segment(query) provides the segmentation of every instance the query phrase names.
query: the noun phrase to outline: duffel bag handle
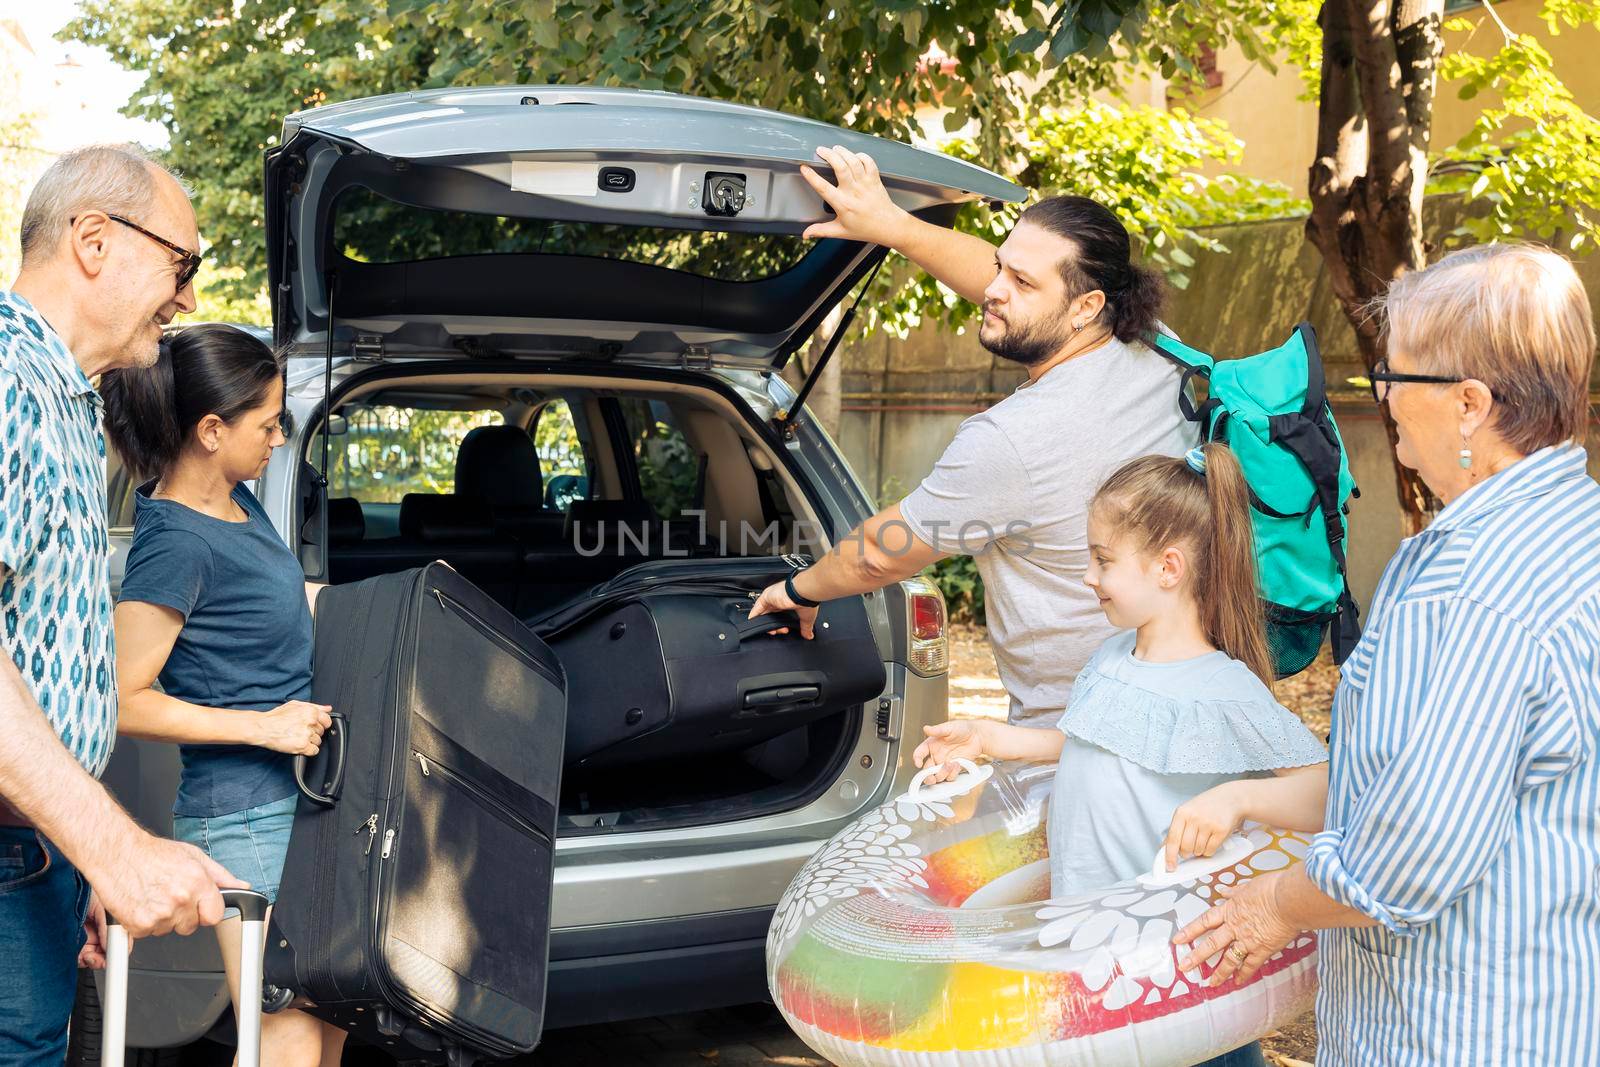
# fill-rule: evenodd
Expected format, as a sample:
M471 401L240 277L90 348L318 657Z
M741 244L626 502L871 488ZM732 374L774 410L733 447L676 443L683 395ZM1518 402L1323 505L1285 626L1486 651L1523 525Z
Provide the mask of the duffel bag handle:
M799 616L794 610L782 610L738 621L735 626L735 634L739 642L786 627L798 633L799 623Z
M330 712L331 723L323 736L322 748L316 756L296 755L294 759L295 780L300 793L312 803L325 807L331 807L336 804L342 789L348 748L347 739L348 719L340 712ZM332 772L323 782L320 791L308 785L307 769L325 759L332 759Z

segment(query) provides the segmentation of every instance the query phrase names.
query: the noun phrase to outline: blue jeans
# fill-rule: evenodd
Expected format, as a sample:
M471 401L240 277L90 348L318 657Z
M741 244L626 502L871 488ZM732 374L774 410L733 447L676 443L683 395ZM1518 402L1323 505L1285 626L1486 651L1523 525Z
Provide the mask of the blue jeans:
M1265 1067L1265 1061L1260 1045L1256 1043L1252 1043L1195 1066L1198 1067Z
M265 895L270 903L276 902L298 800L298 793L285 798L216 817L194 817L177 815L173 816L173 838L197 847L235 876L247 882L253 890ZM227 909L226 916L238 915L237 909Z
M0 1067L59 1067L65 1058L77 977L77 957L85 941L84 922L91 892L86 881L52 844L31 829L0 826Z

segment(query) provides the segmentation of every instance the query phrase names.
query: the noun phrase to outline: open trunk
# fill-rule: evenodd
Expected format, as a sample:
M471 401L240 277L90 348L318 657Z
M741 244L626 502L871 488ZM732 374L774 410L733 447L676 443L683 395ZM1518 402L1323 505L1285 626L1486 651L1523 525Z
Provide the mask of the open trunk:
M884 692L888 637L879 638L862 597L827 604L812 641L746 620L755 595L837 537L745 399L713 375L569 370L557 373L421 360L359 373L336 394L325 536L310 521L304 535L325 538L330 580L341 584L444 560L547 640L566 670L570 707L557 832L572 835L722 822L799 808L835 782L864 728L863 706ZM319 457L322 441L309 436L305 455Z
M664 93L562 86L507 86L400 93L292 114L266 160L265 224L275 340L297 357L319 356L327 397L338 358L377 363L373 386L332 395L346 435L335 423L301 455L329 484L304 495L300 550L308 578L346 582L443 559L523 620L541 617L641 563L747 557L762 560L825 549L839 536L820 501L850 477L837 462L808 486L788 451L803 413L794 399L757 416L728 383L737 375L759 393L881 263L887 249L802 235L831 212L801 174L831 144L872 155L890 200L927 222L950 226L964 202L1021 202L1025 191L994 173L943 154L772 111ZM881 693L884 660L861 604L831 606L848 647L758 636L732 642L733 603L717 603L715 618L699 607L637 601L618 610L640 612L626 656L567 649L577 687L568 722L625 735L595 749L583 743L567 761L560 825L568 833L723 821L801 806L832 784L866 729L887 740L890 726L862 723L861 705ZM701 664L777 660L759 685ZM726 700L689 693L695 683L727 686ZM555 435L543 420L561 404L570 422ZM366 456L366 478L351 478L352 460ZM813 377L825 366L832 344L813 358ZM836 680L835 661L863 665Z

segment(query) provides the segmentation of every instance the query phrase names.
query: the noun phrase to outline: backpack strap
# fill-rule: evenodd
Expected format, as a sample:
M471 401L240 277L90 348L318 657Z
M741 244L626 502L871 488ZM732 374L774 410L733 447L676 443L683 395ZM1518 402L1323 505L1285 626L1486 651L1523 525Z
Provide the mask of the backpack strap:
M1191 387L1194 378L1199 377L1209 381L1215 362L1214 357L1186 345L1176 338L1153 330L1145 339L1149 347L1179 367L1182 372L1180 383L1179 402L1180 409L1186 420L1202 424L1203 429L1213 413L1222 404L1216 397L1208 397L1207 402L1196 409L1191 398Z
M1301 342L1305 352L1307 367L1307 379L1306 398L1301 412L1309 418L1316 419L1327 403L1325 371L1314 326L1310 322L1302 321L1295 328L1295 334Z
M1335 663L1343 663L1360 637L1359 610L1349 590L1345 546L1347 535L1341 516L1338 496L1340 452L1330 425L1324 369L1314 328L1309 322L1297 324L1295 334L1304 346L1308 376L1305 403L1300 411L1272 416L1269 421L1270 440L1284 446L1298 459L1312 477L1324 518L1325 535L1344 584L1338 602L1338 615L1330 635Z
M1338 603L1338 617L1331 629L1330 638L1335 665L1341 665L1353 651L1361 636L1361 626L1358 607L1352 595L1346 578Z

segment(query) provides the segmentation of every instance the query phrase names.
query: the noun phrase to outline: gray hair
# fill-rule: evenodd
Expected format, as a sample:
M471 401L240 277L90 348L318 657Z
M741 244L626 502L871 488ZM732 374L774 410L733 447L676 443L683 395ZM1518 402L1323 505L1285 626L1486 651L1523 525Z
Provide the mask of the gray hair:
M23 264L53 252L74 216L91 209L135 217L143 213L154 203L157 192L156 174L168 173L189 196L191 188L134 144L86 146L67 152L52 162L32 189L23 214L20 233Z
M1492 391L1497 432L1523 454L1569 440L1584 441L1589 415L1588 389L1597 351L1590 298L1569 259L1535 243L1506 242L1481 245L1453 252L1423 270L1402 275L1377 302L1390 348L1414 355L1424 372L1480 380Z

